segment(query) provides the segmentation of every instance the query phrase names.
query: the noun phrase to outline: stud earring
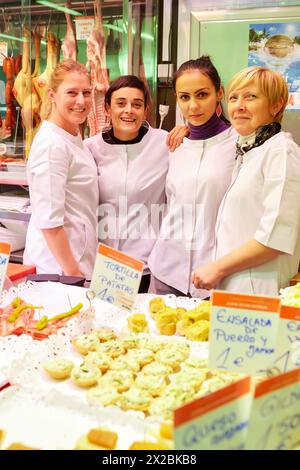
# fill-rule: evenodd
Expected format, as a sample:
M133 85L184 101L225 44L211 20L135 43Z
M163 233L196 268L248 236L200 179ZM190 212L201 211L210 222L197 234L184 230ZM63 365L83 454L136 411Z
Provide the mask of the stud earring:
M219 101L218 104L216 108L216 111L215 111L218 118L221 116L222 112L222 107Z

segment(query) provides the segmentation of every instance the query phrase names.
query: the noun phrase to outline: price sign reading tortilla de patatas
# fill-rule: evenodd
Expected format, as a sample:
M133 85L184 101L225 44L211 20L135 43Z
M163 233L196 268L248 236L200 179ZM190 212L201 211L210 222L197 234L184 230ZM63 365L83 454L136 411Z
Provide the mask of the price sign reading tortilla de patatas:
M95 294L97 298L112 304L119 308L130 311L133 307L140 284L144 263L122 252L100 243L99 245L90 288Z
M277 336L279 323L280 301L279 297L268 297L238 294L220 291L213 291L212 298L211 321L209 340L209 367L213 369L221 369L227 371L260 375L264 375L266 371L274 361Z
M0 242L0 292L1 294L2 290L8 265L10 252L11 250L11 245L7 243Z

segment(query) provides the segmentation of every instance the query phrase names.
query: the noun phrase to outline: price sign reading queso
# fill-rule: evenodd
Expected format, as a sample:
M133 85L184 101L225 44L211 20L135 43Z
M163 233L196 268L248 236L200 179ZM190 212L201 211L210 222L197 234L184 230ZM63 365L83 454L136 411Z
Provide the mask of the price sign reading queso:
M2 290L8 265L10 252L11 248L11 245L7 243L0 242L0 292L1 294Z
M138 291L143 270L144 263L122 252L100 243L98 247L98 251L90 288L96 295L97 298L112 304L122 309L130 311L132 308Z
M258 375L263 374L270 366L274 360L277 335L279 322L280 298L238 294L219 291L214 291L212 297L211 325L209 343L209 367L213 369L221 369L236 372L248 373Z

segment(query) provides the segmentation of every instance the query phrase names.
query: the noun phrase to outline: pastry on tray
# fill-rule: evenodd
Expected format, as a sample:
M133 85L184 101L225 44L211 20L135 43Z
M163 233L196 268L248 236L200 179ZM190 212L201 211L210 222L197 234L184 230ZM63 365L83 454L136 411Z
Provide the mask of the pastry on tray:
M72 343L77 350L79 352L84 355L86 355L91 351L96 351L100 344L99 338L98 338L96 334L91 333L91 334L82 335L75 337L72 341Z
M101 384L101 386L92 387L87 391L86 396L87 400L91 403L95 405L104 406L115 405L119 400L121 395L116 389L111 386Z
M99 368L103 374L104 373L109 369L112 360L110 356L107 354L101 351L97 350L98 351L93 351L88 353L85 358L84 362L87 364L92 364Z
M100 342L104 342L108 341L115 340L117 337L116 333L111 328L105 327L101 327L94 331L94 334L96 334L100 341Z
M81 387L90 387L96 384L98 380L99 380L101 376L101 372L98 367L97 367L92 364L88 364L84 363L79 366L74 367L71 373L71 378L75 384L76 384Z
M141 389L147 391L153 396L158 396L162 394L167 384L166 380L164 376L155 376L147 374L140 373L136 378L135 382L135 386L136 386Z
M111 361L110 366L110 370L129 370L135 373L139 372L140 368L140 363L137 358L131 356L127 354L125 355L117 358Z
M127 317L127 321L129 330L133 333L148 333L149 331L148 323L146 319L144 314L138 313Z
M122 344L122 343L117 340L111 340L113 341L108 341L100 344L98 350L108 355L112 358L114 358L118 357L126 352Z
M152 399L152 396L148 392L137 387L133 385L131 388L122 394L120 401L121 408L124 410L133 410L146 412L148 409Z
M115 388L118 392L122 392L127 390L131 387L134 382L134 375L132 371L128 370L110 370L99 380L99 386L110 387Z
M153 361L153 362L143 367L142 371L144 374L148 374L158 376L163 376L167 377L173 373L173 368L170 366L157 361Z
M158 311L162 310L167 306L162 298L163 297L156 297L152 299L151 299L149 303L149 311L152 318L155 319L155 316Z
M72 369L74 368L74 363L70 360L69 360L62 358L56 358L46 362L43 366L44 369L52 378L57 379L65 379L70 377Z
M132 349L128 351L127 356L131 358L131 359L135 359L140 365L142 367L149 363L151 363L154 359L155 355L154 354L150 349L141 348L139 349Z

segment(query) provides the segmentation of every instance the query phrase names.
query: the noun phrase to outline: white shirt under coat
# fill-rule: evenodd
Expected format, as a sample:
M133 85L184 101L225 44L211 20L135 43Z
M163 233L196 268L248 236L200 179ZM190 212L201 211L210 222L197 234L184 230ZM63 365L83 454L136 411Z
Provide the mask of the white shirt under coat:
M98 167L98 176L100 195L100 206L99 239L104 243L114 248L124 252L144 262L144 274L148 273L148 258L156 239L160 225L156 212L160 205L165 205L165 181L168 168L168 149L166 145L167 132L159 129L153 129L151 126L140 142L127 145L106 143L103 139L102 133L85 140L84 143L93 155Z
M210 291L197 289L191 283L191 275L195 269L212 261L215 241L215 224L220 203L230 183L235 160L235 144L238 136L233 129L229 128L216 136L203 140L192 140L185 138L183 144L170 155L169 171L167 177L166 189L168 205L168 212L163 220L159 236L149 259L149 267L154 276L163 282L186 294L189 293L194 297L206 298Z
M24 264L35 265L38 273L64 274L47 245L41 229L48 229L63 226L67 236L71 251L79 266L80 271L84 274L87 279L91 278L97 250L97 210L99 198L97 179L97 169L93 158L88 150L84 149L81 137L72 135L49 121L43 121L42 125L35 138L32 145L27 165L27 174L29 186L32 215L28 227L24 257Z
M300 149L287 132L280 132L269 139L262 145L249 151L242 157L238 157L237 163L233 173L233 180L221 204L216 228L217 232L216 259L220 258L253 238L265 246L278 250L284 253L272 260L259 266L247 269L229 276L224 279L218 287L228 291L261 295L278 295L279 289L288 286L290 280L298 271L300 256Z

